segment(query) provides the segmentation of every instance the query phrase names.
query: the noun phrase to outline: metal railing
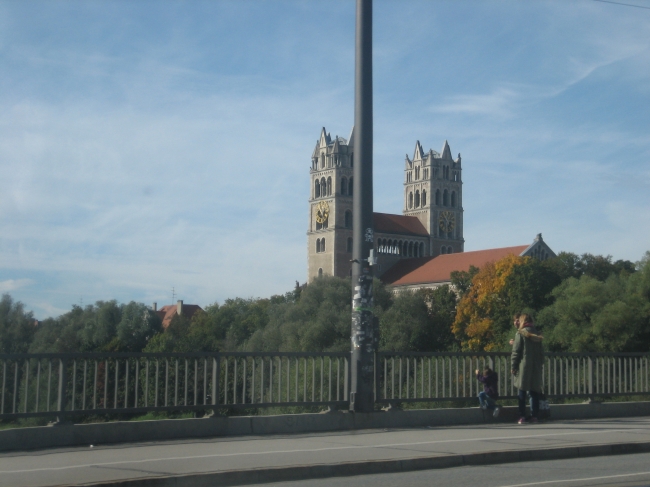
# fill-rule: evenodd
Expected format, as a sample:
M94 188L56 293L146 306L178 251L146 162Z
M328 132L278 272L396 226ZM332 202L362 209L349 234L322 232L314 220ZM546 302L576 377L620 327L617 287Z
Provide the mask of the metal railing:
M124 353L16 354L10 355L0 354L0 369L2 385L0 401L0 419L39 416L63 418L71 414L141 413L152 411L184 411L295 406L323 406L338 407L347 406L349 377L349 353L317 353Z
M511 373L510 353L489 352L481 353L432 353L378 352L376 356L375 373L375 403L388 404L415 402L433 402L475 398L482 387L475 377L475 370L490 365L499 376L499 395L506 400L518 397ZM548 398L576 397L591 398L595 396L628 396L649 393L649 354L555 353L546 353L543 371L543 389Z
M159 411L200 411L226 409L252 409L289 406L312 407L322 406L347 408L349 399L350 354L346 352L322 353L135 353L0 354L0 419L41 416L63 418L75 414L97 415ZM447 401L475 398L482 386L476 379L474 370L490 365L499 375L499 394L504 399L516 398L517 391L514 387L509 353L434 353L378 352L375 357L375 403L380 404ZM544 391L549 398L611 396L630 396L650 393L649 354L546 353L543 371Z

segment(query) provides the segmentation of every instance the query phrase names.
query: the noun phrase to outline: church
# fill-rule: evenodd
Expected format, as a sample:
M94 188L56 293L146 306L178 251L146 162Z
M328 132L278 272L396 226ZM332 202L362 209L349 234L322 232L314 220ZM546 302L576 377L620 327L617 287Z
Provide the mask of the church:
M510 254L533 257L543 260L556 256L538 233L532 244L464 253L461 155L454 159L447 140L440 153L430 149L425 153L418 140L411 159L407 153L404 164L404 189L402 214L373 213L373 222L377 264L374 270L376 277L397 289L414 289L449 284L451 271L468 271L470 266L480 267ZM311 184L309 203L308 254L308 282L322 275L345 277L351 276L354 143L354 128L348 139L337 136L333 139L323 127L312 155L310 174Z

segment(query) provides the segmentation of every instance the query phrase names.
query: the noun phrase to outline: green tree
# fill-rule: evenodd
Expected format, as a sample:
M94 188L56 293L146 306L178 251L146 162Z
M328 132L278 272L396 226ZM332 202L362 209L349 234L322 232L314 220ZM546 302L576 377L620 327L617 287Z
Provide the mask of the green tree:
M143 304L132 301L126 305L123 305L121 311L121 319L116 328L117 338L121 343L121 347L126 351L139 352L143 350L151 339L158 333L160 333L162 325L160 317Z
M14 302L9 294L3 294L0 300L0 353L26 353L32 341L37 328L35 322L32 312L25 312L22 302Z

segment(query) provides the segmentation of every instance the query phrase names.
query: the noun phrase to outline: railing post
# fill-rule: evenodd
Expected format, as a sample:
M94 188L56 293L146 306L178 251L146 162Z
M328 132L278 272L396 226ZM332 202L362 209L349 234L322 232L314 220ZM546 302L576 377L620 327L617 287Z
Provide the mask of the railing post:
M213 357L212 378L212 416L217 416L217 406L219 402L220 391L219 390L220 380L219 382L220 372L220 356L218 355Z
M59 359L59 370L58 393L57 409L58 413L56 423L54 424L63 424L66 419L66 415L65 411L67 404L66 390L67 376L67 361L64 359Z
M588 393L589 397L588 402L595 402L594 393L594 375L595 373L593 361L593 355L590 354L588 357Z

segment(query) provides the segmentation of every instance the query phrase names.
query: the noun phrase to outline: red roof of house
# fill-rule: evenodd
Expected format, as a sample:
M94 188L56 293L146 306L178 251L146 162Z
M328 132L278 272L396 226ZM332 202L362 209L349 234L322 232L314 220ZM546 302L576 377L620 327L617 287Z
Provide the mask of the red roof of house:
M521 255L530 245L518 246L441 255L434 257L426 257L401 260L388 270L381 278L384 283L394 286L399 286L431 283L450 282L452 271L469 271L470 265L480 268L489 262L497 261L508 255Z
M406 234L422 236L430 236L426 229L417 217L392 214L378 213L373 213L373 221L374 231L377 233L385 233Z
M170 325L173 318L178 315L177 310L178 305L166 305L161 308L156 312L162 320L162 326L164 330ZM197 305L187 304L182 304L182 315L190 320L198 311L203 311L201 307Z

